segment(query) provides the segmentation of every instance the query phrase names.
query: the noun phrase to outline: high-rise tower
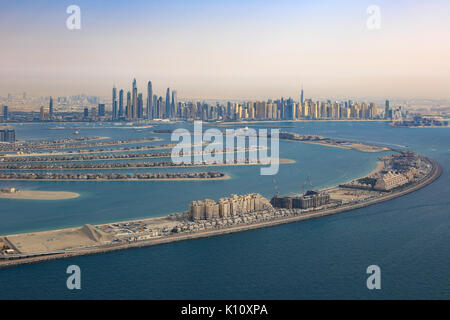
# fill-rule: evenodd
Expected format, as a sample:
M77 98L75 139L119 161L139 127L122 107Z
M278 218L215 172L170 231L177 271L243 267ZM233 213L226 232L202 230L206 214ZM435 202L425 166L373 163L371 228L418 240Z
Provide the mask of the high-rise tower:
M8 120L9 115L8 112L8 106L5 105L3 108L3 119L4 121Z
M116 87L113 87L112 92L112 119L115 120L117 119L117 91Z
M303 107L304 100L304 96L303 85L302 85L300 98L300 102Z
M171 106L172 112L172 116L176 118L179 116L178 107L177 92L178 91L174 90L172 92L172 101Z
M148 81L147 90L147 101L146 118L148 119L152 119L154 118L153 105L153 97L152 82L150 81Z
M385 103L385 112L384 117L385 119L389 119L390 115L390 104L389 100L386 100Z
M124 113L123 106L123 96L124 92L122 88L119 92L119 105L118 114L118 118L123 117Z
M127 93L127 97L126 112L125 111L126 115L126 118L129 119L131 118L131 108L132 110L131 103L131 94L129 90Z
M53 117L53 99L54 98L50 97L49 102L49 118L52 119Z
M136 117L140 119L143 118L143 97L142 93L139 93L137 98L137 102Z
M130 118L134 119L136 118L137 108L137 88L136 79L133 79L132 90L132 100L131 109Z
M165 107L165 118L171 118L171 109L170 92L170 88L167 88L166 94Z

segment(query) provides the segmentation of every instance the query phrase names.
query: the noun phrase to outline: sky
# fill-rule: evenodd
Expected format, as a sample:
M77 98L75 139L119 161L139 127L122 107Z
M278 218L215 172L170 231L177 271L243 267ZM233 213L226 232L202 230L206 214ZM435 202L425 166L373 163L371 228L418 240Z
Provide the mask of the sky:
M2 1L0 11L0 94L26 92L30 94L60 96L82 93L101 96L110 96L113 85L129 91L133 77L137 79L139 90L145 91L147 81L151 80L156 93L163 96L167 87L177 89L179 98L206 99L264 99L285 96L297 97L302 84L307 97L384 97L450 99L450 0L415 1L409 0L372 1L232 0L159 0L135 1L23 0L19 1ZM79 5L81 12L81 30L68 30L66 8L71 5ZM366 11L372 4L380 8L379 30L367 28L367 20L374 17Z

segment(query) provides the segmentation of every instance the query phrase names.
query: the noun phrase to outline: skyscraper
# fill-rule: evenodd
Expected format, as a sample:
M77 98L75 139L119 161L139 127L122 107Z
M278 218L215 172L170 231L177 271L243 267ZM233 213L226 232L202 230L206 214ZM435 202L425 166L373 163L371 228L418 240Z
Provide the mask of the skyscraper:
M101 117L105 116L105 104L98 104L98 116Z
M303 107L304 100L304 96L303 85L302 85L300 98L300 102Z
M164 105L163 98L160 96L157 101L158 117L160 119L162 119L164 116L164 111L163 107Z
M119 92L119 103L118 118L123 117L124 113L123 106L123 94L124 92L122 88Z
M53 117L53 99L54 98L50 97L49 102L49 115L50 121Z
M140 119L143 118L143 97L142 93L139 93L137 99L136 117Z
M5 105L3 108L3 119L4 121L8 120L9 115L8 112L8 106Z
M390 109L390 104L389 100L386 100L385 103L385 112L384 117L385 119L389 119Z
M152 117L153 119L158 118L159 118L158 106L157 101L157 95L153 95L153 108L152 113L153 111Z
M165 107L165 118L171 118L171 109L170 92L170 88L167 88L166 94Z
M131 109L130 118L134 119L136 118L137 100L137 88L136 79L133 79L132 90L132 100Z
M179 116L178 107L177 92L178 91L174 90L172 92L172 116L176 118Z
M112 94L112 119L115 120L117 119L117 102L116 98L117 95L117 91L116 87L113 87Z
M146 118L148 119L152 119L154 118L153 103L153 94L152 85L151 81L148 81L147 92L147 101Z
M45 116L44 106L41 106L40 109L40 119L41 121L45 120L46 117Z
M127 96L126 113L126 118L129 119L131 118L131 95L130 91L127 92Z

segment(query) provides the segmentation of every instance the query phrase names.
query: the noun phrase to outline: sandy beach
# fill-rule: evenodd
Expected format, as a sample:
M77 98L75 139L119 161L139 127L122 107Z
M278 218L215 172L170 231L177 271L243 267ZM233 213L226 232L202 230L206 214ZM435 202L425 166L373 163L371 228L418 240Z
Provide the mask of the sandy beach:
M16 199L39 200L60 200L71 199L76 198L80 196L80 194L72 192L56 191L41 191L23 190L19 190L13 193L0 192L0 198L7 199Z

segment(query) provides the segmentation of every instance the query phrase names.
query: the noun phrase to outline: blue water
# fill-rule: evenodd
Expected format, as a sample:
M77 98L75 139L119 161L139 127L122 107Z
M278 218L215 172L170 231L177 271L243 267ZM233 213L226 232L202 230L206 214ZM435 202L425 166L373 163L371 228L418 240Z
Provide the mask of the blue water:
M280 122L280 126L295 126L283 130L406 147L437 160L445 170L442 177L430 186L403 197L369 207L328 217L229 235L91 256L79 257L0 270L0 298L15 299L21 298L62 299L82 298L189 299L245 299L360 298L391 299L450 298L449 235L450 216L449 183L450 156L449 129L421 129L393 128L384 123L372 122L302 122L296 124ZM192 199L217 198L232 193L260 192L269 198L274 192L273 178L260 176L258 167L219 167L214 169L229 174L233 179L223 181L163 182L1 182L0 186L13 185L25 189L78 191L82 196L77 199L50 202L0 199L0 233L4 234L64 227L160 215L184 210ZM280 142L280 157L295 159L296 164L282 165L275 179L282 193L299 192L307 174L316 187L330 186L366 173L375 168L378 155L292 142ZM52 138L70 135L73 130L51 130L35 125L22 125L16 128L19 138ZM135 138L152 135L150 128L140 132L130 129L82 129L82 135ZM66 289L66 267L72 264L78 264L82 271L82 290L74 293ZM382 290L369 291L366 287L366 267L373 264L379 265L382 273ZM169 135L158 135L167 141Z

